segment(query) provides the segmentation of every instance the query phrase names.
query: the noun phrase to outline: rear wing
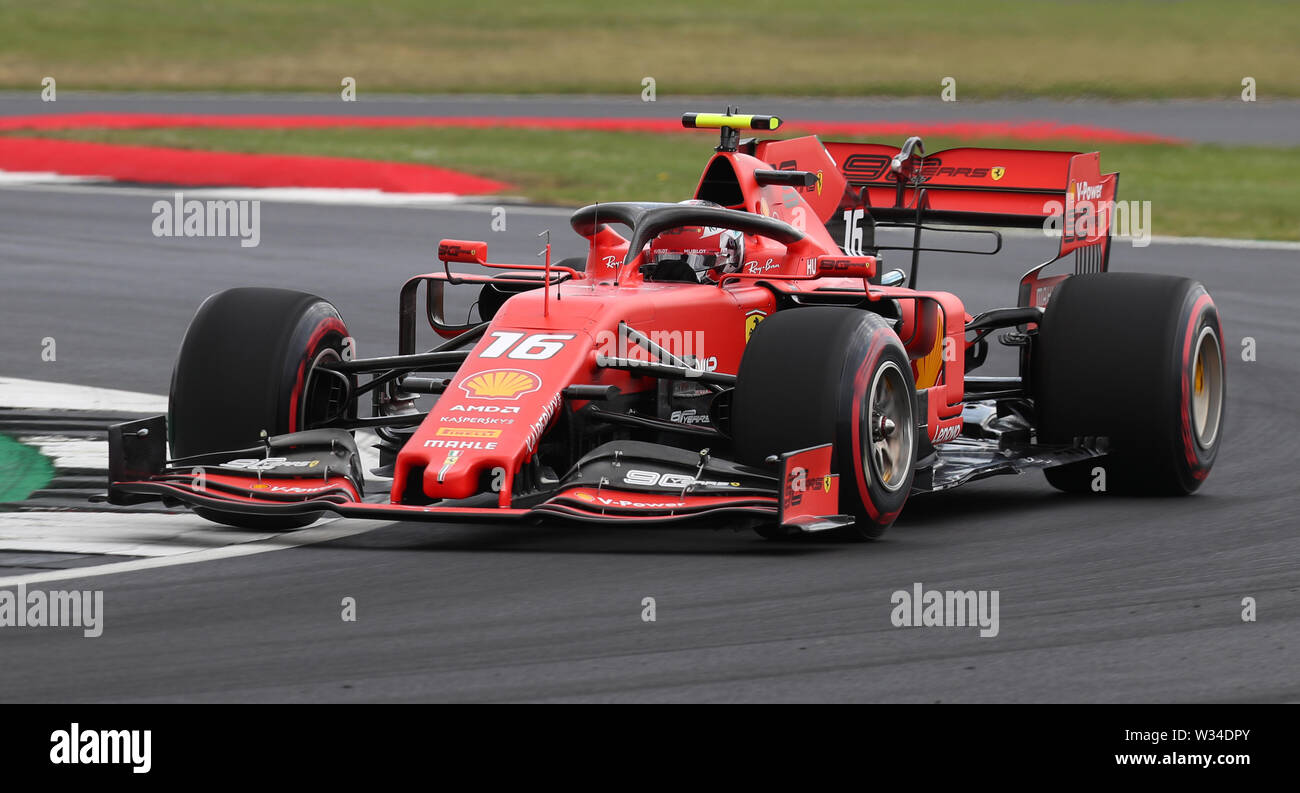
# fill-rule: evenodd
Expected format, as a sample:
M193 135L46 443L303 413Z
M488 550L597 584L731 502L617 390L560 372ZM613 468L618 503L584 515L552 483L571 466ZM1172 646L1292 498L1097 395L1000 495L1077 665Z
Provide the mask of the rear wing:
M899 249L913 251L912 282L915 286L917 255L921 250L952 250L920 247L921 230L946 231L925 224L1038 228L1060 231L1058 255L1027 273L1021 283L1020 305L1044 305L1051 288L1067 275L1040 280L1039 273L1046 266L1074 252L1076 273L1105 271L1108 265L1114 202L1117 194L1118 173L1101 174L1098 153L964 147L924 155L921 139L913 137L899 147L883 144L828 142L821 145L839 173L824 182L842 190L837 205L825 200L814 206L828 230L849 255L864 255L884 247L874 245L876 227L910 228L916 231L913 246ZM786 154L794 141L758 142L755 154L766 161L765 154Z
M1041 227L1050 216L1062 214L1066 200L1100 203L1115 198L1119 174L1100 174L1098 153L1004 149L968 147L949 149L927 156L921 154L919 138L910 150L882 144L826 143L825 148L838 165L850 189L870 207L874 217L884 220L906 220L914 217L919 191L924 190L929 196L928 220L986 226ZM1081 240L1063 240L1062 256L1077 247ZM1101 236L1095 227L1088 240L1094 242Z

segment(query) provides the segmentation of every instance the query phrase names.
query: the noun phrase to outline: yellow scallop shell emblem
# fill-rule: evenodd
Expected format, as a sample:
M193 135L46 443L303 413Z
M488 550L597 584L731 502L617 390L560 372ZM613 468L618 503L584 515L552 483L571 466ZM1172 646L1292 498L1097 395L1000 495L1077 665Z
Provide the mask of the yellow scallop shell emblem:
M517 400L521 395L539 390L541 382L538 377L530 373L518 370L491 370L476 374L462 382L460 386L470 398Z

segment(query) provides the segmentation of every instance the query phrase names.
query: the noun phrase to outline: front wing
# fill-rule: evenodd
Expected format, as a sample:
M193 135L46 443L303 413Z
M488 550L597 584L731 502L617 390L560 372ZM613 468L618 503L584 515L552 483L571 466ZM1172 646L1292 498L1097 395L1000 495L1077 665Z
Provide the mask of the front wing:
M316 430L268 438L264 446L179 460L165 460L166 421L163 416L112 426L109 432L110 460L109 502L121 505L156 500L228 516L296 517L333 515L356 518L440 522L508 521L535 517L602 523L666 524L708 516L751 518L808 533L851 524L851 517L836 514L838 477L830 472L830 445L779 455L779 475L676 448L637 442L610 443L586 455L565 478L546 491L522 497L509 506L490 503L494 493L459 502L422 505L392 503L387 493L367 496L356 448L348 434L340 430Z

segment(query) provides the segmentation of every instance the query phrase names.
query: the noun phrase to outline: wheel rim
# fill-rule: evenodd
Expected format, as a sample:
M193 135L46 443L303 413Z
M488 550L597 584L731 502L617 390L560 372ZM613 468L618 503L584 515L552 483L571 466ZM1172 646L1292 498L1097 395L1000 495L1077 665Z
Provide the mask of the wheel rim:
M1191 396L1191 410L1194 435L1199 446L1204 449L1211 447L1217 438L1222 416L1224 382L1221 351L1217 334L1209 327L1205 327L1198 338L1195 350Z
M914 450L914 426L911 395L908 391L906 379L898 365L889 360L875 372L863 409L861 419L864 423L862 456L870 473L886 491L895 492L904 485L911 467Z
M337 352L331 348L324 348L315 358L310 365L305 381L305 385L298 407L298 427L303 430L325 423L337 417L341 411L340 404L345 395L345 378L338 374L321 369L322 364L338 362L342 359Z

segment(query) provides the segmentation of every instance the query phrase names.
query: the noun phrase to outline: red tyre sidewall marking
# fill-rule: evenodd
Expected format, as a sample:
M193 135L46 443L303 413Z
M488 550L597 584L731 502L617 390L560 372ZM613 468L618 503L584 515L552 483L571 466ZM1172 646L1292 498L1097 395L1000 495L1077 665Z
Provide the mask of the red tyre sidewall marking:
M869 490L862 452L861 435L861 424L858 418L861 414L862 401L870 385L870 379L887 343L891 332L878 328L868 339L866 355L854 376L850 420L851 449L856 481L861 501L869 516L878 524L887 524L893 521L901 510L881 514L875 507Z
M307 368L314 359L317 352L317 346L323 338L331 332L337 332L346 339L348 334L345 326L339 317L330 317L319 324L308 341L307 349L308 353L300 363L291 396L291 408L289 418L289 433L298 431L298 417L300 410L300 403L307 373Z
M1193 421L1191 414L1191 398L1192 380L1195 375L1195 354L1194 345L1200 336L1197 332L1208 306L1213 308L1213 302L1208 294L1203 293L1193 304L1185 331L1183 355L1180 434L1183 442L1183 450L1191 475L1199 481L1204 479L1208 472L1200 460L1199 447L1194 436ZM1221 329L1216 317L1213 327L1219 342L1221 372L1226 370L1226 363L1223 359L1224 353Z

